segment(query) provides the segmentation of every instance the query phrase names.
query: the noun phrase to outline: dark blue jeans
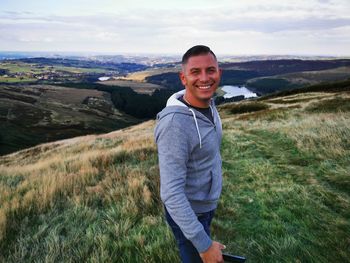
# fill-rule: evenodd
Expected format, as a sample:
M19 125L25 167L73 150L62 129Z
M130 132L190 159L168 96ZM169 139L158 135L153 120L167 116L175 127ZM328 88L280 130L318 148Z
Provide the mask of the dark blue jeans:
M167 222L171 228L177 242L179 248L180 254L181 259L183 263L202 263L202 261L196 248L193 246L192 242L187 239L179 227L173 220L166 209L165 207L165 214ZM199 221L203 226L206 232L210 237L210 226L215 210L214 210L204 213L203 213L197 216Z

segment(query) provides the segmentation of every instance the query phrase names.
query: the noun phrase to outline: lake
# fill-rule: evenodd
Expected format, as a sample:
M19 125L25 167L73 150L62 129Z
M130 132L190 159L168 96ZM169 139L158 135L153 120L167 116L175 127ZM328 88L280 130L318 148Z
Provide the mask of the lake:
M99 77L98 80L101 81L106 81L110 79L110 77Z
M224 92L225 90L226 94L225 93L224 98L230 98L236 96L244 95L245 98L256 97L257 97L257 94L251 91L244 86L237 86L225 85L221 87Z

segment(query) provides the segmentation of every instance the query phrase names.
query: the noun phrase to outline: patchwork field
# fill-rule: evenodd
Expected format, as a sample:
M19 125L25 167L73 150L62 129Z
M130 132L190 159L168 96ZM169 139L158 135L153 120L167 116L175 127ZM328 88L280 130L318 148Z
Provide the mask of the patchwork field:
M57 65L53 66L43 65L18 61L1 61L0 64L0 69L8 70L9 73L19 73L21 72L26 73L41 74L46 73L51 71L55 72L56 71L63 71L73 73L84 73L88 72L101 73L107 72L107 70L106 69L94 68L83 68L75 67L61 66Z

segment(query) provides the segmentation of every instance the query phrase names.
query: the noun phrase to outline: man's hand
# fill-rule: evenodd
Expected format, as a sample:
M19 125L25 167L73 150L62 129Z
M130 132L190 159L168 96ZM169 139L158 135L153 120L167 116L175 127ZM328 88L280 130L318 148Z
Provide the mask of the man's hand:
M227 248L222 244L218 242L214 241L213 241L212 245L209 248L209 249L202 253L200 253L200 256L203 262L204 263L224 263L221 250Z

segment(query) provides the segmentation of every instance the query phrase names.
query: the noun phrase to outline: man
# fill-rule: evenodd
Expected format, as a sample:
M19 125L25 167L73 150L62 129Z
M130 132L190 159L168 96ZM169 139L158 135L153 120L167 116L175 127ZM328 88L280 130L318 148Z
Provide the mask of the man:
M165 207L166 219L173 232L179 247L182 262L203 262L207 263L216 262L223 262L221 250L226 247L217 241L212 241L210 237L210 225L221 192L222 181L220 147L222 134L221 121L212 98L220 82L221 72L215 55L208 47L200 45L191 48L183 55L180 76L181 81L186 89L172 95L167 102L167 106L158 114L155 132L155 138L158 148L161 188L161 198Z

